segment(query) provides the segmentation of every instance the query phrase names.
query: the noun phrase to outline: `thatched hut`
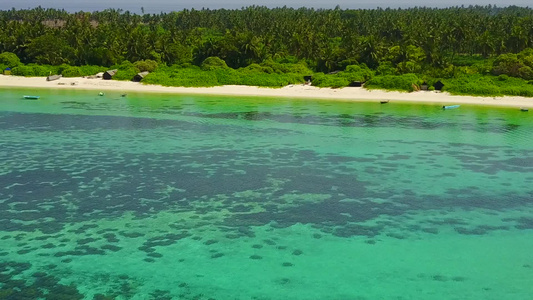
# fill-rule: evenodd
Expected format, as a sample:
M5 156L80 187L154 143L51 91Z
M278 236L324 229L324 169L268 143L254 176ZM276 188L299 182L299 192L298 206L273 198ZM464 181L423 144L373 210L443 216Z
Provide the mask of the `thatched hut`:
M435 89L436 90L441 91L444 86L444 85L440 80L438 81L433 85Z
M103 79L105 80L109 80L112 79L113 76L117 73L117 69L113 69L115 70L110 70L106 71L103 75Z
M139 82L143 80L149 73L148 71L143 71L145 72L141 72L137 74L133 77L133 81L135 82Z
M420 88L421 90L426 91L428 90L428 86L427 82L424 81L421 85Z

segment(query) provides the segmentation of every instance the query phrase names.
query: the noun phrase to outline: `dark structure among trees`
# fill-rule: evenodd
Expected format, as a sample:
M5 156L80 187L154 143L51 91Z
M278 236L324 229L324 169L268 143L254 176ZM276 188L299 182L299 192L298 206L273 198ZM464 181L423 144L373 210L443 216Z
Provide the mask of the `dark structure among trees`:
M353 81L348 85L351 87L362 87L363 83L364 82L358 81Z
M135 82L139 82L143 80L141 79L145 79L143 78L145 77L150 73L147 71L143 72L141 72L137 74L133 77L133 81Z
M103 79L106 80L111 80L113 76L117 73L117 69L113 69L115 70L110 70L106 71L103 75Z
M441 91L444 86L444 85L440 80L438 81L433 85L435 89L436 90Z

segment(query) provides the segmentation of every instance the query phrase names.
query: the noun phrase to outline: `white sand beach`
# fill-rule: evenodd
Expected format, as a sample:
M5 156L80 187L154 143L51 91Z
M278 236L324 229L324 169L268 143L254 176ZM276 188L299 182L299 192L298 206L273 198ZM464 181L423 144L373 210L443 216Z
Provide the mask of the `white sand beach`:
M169 93L182 94L199 94L276 97L317 99L326 99L346 101L373 101L388 100L392 102L409 102L432 103L444 105L464 104L511 107L533 108L533 98L519 97L490 97L456 96L444 92L422 91L409 93L401 92L392 92L380 90L368 90L363 88L349 87L336 89L328 88L321 88L305 85L291 85L280 88L267 88L248 86L225 86L202 88L174 87L167 87L156 85L147 85L135 82L83 78L79 77L73 78L63 78L53 81L46 81L46 77L25 77L0 75L0 87L15 87L20 88L24 87L39 88L70 89L79 89L105 91Z

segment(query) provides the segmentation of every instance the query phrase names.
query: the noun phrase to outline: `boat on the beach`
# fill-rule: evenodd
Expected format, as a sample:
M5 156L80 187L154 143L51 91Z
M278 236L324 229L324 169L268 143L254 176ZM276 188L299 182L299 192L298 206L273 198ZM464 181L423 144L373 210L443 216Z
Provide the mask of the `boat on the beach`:
M60 79L63 76L61 75L51 75L47 76L46 80L48 81L52 81Z
M33 99L33 100L41 98L39 97L41 96L28 95L24 95L23 98L26 99Z
M460 107L460 105L444 105L446 106L442 106L442 109L446 110L450 109L454 109Z

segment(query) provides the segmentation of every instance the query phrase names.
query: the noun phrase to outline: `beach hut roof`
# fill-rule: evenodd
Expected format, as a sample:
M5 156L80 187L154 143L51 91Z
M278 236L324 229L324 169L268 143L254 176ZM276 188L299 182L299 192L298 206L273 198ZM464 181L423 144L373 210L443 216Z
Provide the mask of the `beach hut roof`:
M148 71L144 71L139 73L134 76L133 81L139 82L143 79L144 79L145 76L149 74L149 72Z
M110 70L106 71L103 75L103 79L105 80L109 80L112 79L113 76L117 73L117 69L113 69L115 70Z

